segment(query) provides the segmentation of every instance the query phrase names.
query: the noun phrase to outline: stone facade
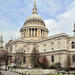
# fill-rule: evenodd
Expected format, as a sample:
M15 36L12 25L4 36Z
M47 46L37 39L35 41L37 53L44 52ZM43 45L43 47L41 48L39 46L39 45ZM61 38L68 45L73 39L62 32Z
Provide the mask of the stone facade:
M29 17L28 17L20 31L21 35L21 37L20 38L15 40L11 40L6 44L6 48L11 55L12 58L12 55L15 59L17 57L16 54L19 53L20 53L21 59L23 54L23 57L25 57L25 63L24 60L22 59L23 61L21 61L21 65L22 67L33 68L33 63L32 65L31 61L32 63L31 56L33 52L33 50L37 50L35 51L39 52L40 57L45 56L47 57L49 64L49 65L53 65L52 64L60 62L62 67L65 67L66 66L68 61L70 61L71 61L70 63L72 67L75 67L75 36L71 36L64 33L57 34L52 36L48 37L48 31L49 33L48 29L47 29L43 19L38 15L36 5L36 1L34 4L33 12L31 16ZM19 58L17 61L20 60ZM69 60L68 59L68 58L71 59ZM67 56L69 55L69 57ZM14 63L13 65L15 65ZM10 64L11 66L11 63Z

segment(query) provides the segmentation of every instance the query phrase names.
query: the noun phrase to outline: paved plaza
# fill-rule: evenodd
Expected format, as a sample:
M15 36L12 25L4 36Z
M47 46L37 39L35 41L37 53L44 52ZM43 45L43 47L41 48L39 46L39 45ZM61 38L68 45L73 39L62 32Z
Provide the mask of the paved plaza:
M22 75L14 72L8 71L2 71L2 74L5 75Z

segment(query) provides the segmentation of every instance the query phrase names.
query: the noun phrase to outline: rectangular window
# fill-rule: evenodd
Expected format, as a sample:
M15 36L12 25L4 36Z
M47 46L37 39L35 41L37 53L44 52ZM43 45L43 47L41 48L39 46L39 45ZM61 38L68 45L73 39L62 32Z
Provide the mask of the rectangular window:
M25 63L26 59L27 58L23 57L23 63Z
M37 29L35 29L35 37L37 37Z
M75 62L75 55L72 56L72 61Z
M10 50L12 51L12 45Z
M54 62L54 56L52 54L51 59L51 61Z

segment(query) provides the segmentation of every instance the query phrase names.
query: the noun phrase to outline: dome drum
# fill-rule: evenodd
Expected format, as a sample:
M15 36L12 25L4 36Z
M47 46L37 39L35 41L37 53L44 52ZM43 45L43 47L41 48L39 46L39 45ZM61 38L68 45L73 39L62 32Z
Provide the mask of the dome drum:
M25 27L21 28L20 32L27 30L25 29L30 29L31 27L31 29L35 28L36 29L40 29L41 31L41 29L47 32L48 33L49 33L48 29L46 27L42 27L32 26L28 26L30 27Z

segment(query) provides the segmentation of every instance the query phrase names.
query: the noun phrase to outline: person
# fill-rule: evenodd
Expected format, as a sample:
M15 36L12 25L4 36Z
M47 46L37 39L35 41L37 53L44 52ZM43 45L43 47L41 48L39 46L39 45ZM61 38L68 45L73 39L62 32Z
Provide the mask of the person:
M68 66L68 71L70 71L70 66Z
M68 67L65 67L65 71L68 71Z

